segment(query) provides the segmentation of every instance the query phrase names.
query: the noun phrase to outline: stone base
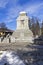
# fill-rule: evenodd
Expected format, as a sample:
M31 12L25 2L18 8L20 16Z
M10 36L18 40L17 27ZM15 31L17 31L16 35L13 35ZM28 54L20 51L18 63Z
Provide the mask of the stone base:
M33 41L33 32L32 34L31 30L27 30L29 29L25 30L15 30L17 31L13 32L12 37L15 37L15 41L18 42L26 42L33 43L32 39Z

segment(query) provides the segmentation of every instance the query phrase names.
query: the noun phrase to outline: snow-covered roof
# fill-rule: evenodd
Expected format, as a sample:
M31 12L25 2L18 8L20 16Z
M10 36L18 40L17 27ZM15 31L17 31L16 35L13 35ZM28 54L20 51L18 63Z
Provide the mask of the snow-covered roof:
M20 12L20 14L27 14L25 13L27 12L24 11Z

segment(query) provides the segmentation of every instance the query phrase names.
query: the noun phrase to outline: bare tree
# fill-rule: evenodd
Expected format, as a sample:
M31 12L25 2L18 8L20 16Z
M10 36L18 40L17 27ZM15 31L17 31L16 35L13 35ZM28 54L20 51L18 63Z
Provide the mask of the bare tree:
M40 30L39 19L36 17L32 17L32 19L30 19L30 28L32 31L34 35L34 36L39 35L40 35Z
M43 35L43 22L42 20L41 31L41 35Z
M3 22L1 23L0 24L0 28L4 28L3 29L7 28L5 23Z
M39 37L40 33L40 27L39 22L36 18L36 29L35 27L36 31L36 35L38 35Z

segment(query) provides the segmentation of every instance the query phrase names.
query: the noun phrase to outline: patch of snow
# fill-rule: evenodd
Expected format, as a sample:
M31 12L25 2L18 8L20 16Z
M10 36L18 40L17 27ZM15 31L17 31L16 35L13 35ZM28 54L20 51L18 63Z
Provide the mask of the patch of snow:
M24 11L20 12L20 14L27 14L25 13L27 12Z
M0 55L0 65L4 65L6 63L8 65L25 65L23 62L15 52L9 51L3 51L2 55Z

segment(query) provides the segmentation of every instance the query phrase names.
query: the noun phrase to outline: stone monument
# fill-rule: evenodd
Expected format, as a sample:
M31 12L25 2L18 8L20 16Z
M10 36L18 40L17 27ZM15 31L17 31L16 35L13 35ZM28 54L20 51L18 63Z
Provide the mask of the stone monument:
M26 12L20 12L20 13L16 21L17 21L17 27L15 31L14 31L12 35L15 39L15 41L20 42L27 42L32 43L33 38L33 34L31 30L29 28L29 19Z

